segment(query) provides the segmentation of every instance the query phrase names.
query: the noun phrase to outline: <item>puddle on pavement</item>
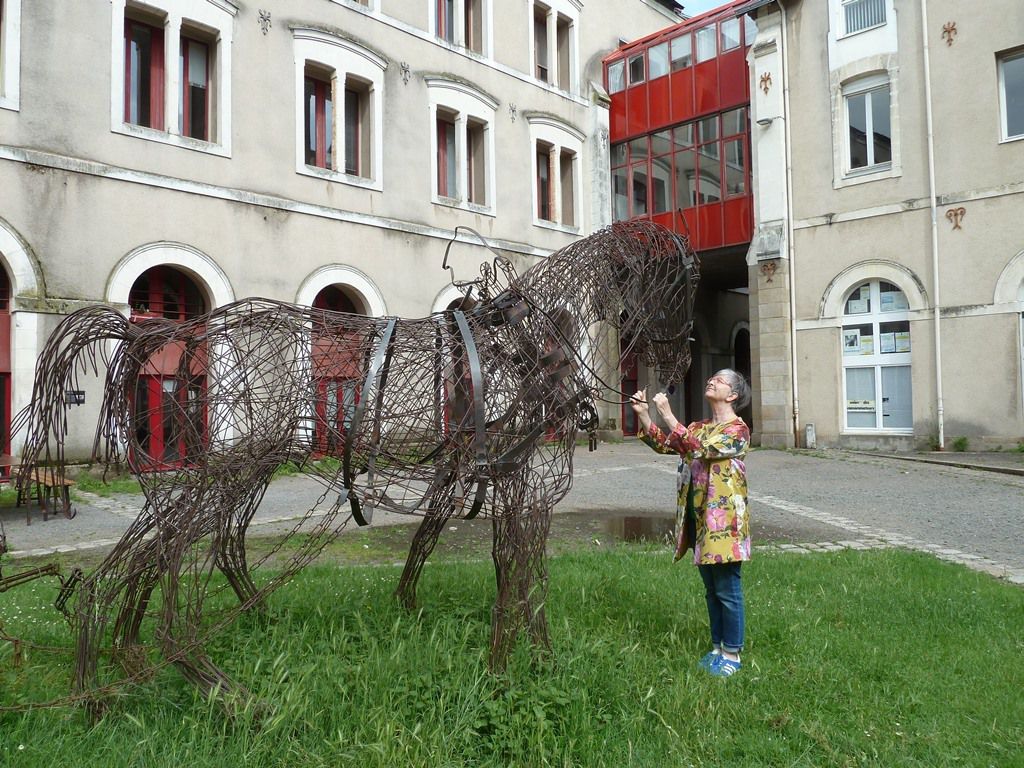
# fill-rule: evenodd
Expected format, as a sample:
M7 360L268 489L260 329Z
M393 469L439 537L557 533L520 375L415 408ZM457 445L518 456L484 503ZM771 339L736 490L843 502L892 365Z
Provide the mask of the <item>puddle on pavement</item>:
M632 542L646 541L653 542L661 542L672 538L674 527L674 517L634 516L618 516L604 520L604 527L607 534L621 541Z

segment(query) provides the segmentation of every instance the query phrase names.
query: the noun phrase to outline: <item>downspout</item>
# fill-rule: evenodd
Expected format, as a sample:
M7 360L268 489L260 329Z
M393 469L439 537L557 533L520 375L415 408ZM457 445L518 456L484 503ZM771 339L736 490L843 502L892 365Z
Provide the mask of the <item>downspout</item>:
M940 309L939 249L937 227L937 200L934 155L934 138L928 33L927 0L920 0L921 11L927 143L928 172L931 227L930 233L931 241L933 281L935 369L938 440L938 450L944 450L944 413L942 381Z
M780 58L783 94L785 182L786 186L786 237L789 261L789 314L791 357L792 411L792 423L794 446L800 447L799 417L798 369L796 335L796 281L794 231L792 163L792 140L790 114L790 99L788 69L788 52L787 15L782 0L776 0L781 14L782 38L782 54Z

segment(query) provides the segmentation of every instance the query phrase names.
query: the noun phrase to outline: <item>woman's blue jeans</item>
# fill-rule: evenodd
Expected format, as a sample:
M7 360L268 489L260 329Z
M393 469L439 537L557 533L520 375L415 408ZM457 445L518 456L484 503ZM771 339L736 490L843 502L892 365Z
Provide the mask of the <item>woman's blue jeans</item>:
M733 562L713 565L699 565L698 568L706 588L706 598L712 643L731 653L738 653L743 648L745 615L743 593L741 579L741 562Z

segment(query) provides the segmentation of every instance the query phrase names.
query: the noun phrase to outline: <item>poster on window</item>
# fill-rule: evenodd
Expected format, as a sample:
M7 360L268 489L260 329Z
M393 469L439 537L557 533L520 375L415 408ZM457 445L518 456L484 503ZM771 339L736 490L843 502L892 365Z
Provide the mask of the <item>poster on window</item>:
M861 344L860 330L856 329L843 329L843 355L853 355L860 354Z
M895 340L895 352L909 352L911 348L910 341L910 334L908 330L904 332L897 332L894 334Z
M891 332L887 333L882 332L879 336L880 344L880 352L884 354L889 353L894 353L896 350L895 338L896 334Z
M869 302L870 292L868 286L862 286L850 296L847 302L846 309L846 314L864 314L869 312Z
M909 308L907 297L902 291L884 291L880 293L880 312L888 312L906 310Z

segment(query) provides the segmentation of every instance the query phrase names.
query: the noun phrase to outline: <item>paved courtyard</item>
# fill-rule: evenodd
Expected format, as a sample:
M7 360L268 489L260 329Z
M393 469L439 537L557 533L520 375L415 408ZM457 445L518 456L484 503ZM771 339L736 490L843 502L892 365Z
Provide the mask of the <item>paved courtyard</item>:
M1024 474L1012 474L1017 466L1024 472L1022 454L944 454L937 460L964 464L960 466L841 451L784 451L757 449L747 458L755 550L809 552L845 548L903 547L928 553L1024 585ZM675 458L654 454L640 442L602 444L595 453L577 449L574 488L556 509L556 528L574 527L590 537L598 530L619 538L633 530L667 531L674 503ZM44 522L38 510L31 511L32 525L25 525L25 509L0 509L9 551L12 559L80 551L96 554L112 546L138 512L141 496L124 495L106 498L80 492L74 520L59 515ZM286 532L311 509L323 504L322 488L309 479L292 476L273 482L250 530L252 537ZM376 512L373 526L416 523L413 518ZM487 521L473 521L483 535ZM465 521L452 521L452 527L470 527Z

